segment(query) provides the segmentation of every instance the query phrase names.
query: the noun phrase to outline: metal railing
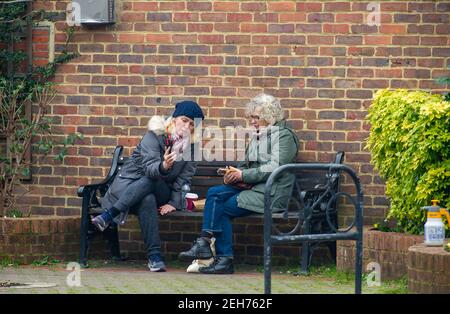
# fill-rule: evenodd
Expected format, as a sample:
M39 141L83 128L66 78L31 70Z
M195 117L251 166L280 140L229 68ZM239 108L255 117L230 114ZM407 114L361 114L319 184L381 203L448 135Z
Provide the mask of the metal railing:
M360 295L362 282L362 250L363 228L363 192L360 184L360 180L352 169L345 165L335 163L323 164L313 163L305 164L297 163L295 164L287 164L279 167L271 174L266 183L265 189L264 206L264 291L267 295L271 293L271 264L272 244L284 243L321 242L326 242L340 240L352 240L356 241L355 273L355 293ZM329 199L326 210L326 215L331 209L331 204L335 203L338 197L343 196L348 198L355 208L355 216L351 225L343 231L330 224L331 229L337 233L311 234L303 234L299 235L285 234L272 235L272 216L270 191L275 180L282 174L287 171L300 171L302 170L322 170L333 172L339 172L344 171L350 176L356 188L356 201L350 194L343 192L337 192L330 186L325 186L320 193L320 196L311 204L302 204L311 207L307 210L309 211L321 205L324 197L328 194ZM352 231L352 226L356 226L356 231ZM329 219L326 220L330 223Z

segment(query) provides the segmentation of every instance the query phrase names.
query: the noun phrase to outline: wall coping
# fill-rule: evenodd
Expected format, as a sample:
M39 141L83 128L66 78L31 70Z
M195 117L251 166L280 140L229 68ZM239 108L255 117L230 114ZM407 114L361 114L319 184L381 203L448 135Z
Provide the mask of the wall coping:
M445 251L443 247L444 246L427 246L423 243L421 244L414 245L410 247L409 247L408 251L422 254L435 255L450 256L450 252Z
M81 217L79 215L67 216L54 216L38 215L34 215L30 217L15 217L17 218L11 217L0 217L0 222L1 220L8 221L16 221L35 220L63 220L76 219Z

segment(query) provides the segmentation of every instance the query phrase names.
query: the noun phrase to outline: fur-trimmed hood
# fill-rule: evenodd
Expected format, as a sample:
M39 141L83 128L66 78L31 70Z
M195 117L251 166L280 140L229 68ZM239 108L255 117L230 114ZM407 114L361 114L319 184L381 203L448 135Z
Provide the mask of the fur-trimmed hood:
M171 123L173 119L174 118L170 116L168 117L155 115L149 120L148 125L148 130L153 132L158 136L167 134L167 133L172 131L172 125ZM195 143L199 141L199 137L198 139L197 136L196 132L190 137L191 143Z
M157 135L162 135L167 133L167 126L169 126L173 118L169 117L167 118L163 116L159 116L155 115L149 120L148 125L148 130L153 132Z

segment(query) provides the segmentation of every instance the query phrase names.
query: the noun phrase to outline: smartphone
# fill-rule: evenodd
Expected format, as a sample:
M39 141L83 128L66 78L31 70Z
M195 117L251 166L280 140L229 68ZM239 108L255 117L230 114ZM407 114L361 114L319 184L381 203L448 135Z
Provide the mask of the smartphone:
M173 140L172 140L168 138L167 138L165 142L165 146L168 147L168 153L169 155L172 151L172 148L174 144Z

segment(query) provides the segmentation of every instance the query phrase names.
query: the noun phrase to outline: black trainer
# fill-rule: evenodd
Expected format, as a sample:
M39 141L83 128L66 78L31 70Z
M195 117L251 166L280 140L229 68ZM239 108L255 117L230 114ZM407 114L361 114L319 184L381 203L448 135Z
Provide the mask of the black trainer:
M214 256L210 246L210 241L209 241L205 238L201 237L196 240L193 245L188 251L182 252L179 255L179 259L183 261L186 261L191 262L196 259L208 259Z
M205 274L234 274L233 258L231 257L220 256L216 256L212 264L208 266L199 268L199 272Z

